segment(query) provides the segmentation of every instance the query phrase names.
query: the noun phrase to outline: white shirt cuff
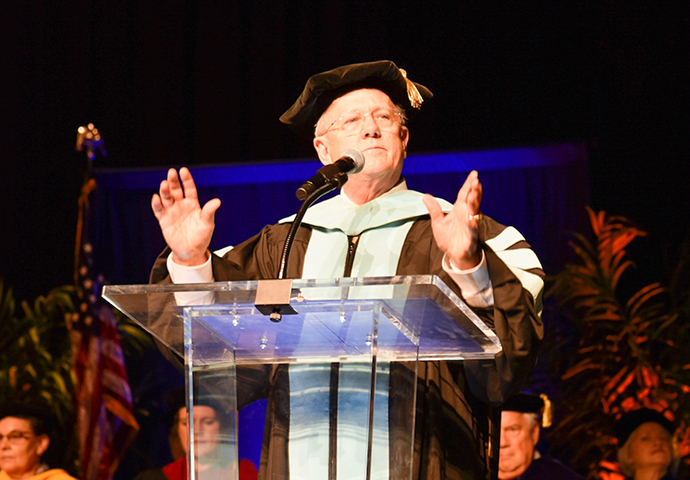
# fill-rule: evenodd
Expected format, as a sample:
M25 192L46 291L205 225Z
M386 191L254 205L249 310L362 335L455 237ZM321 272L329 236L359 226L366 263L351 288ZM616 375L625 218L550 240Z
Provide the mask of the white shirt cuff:
M175 263L172 258L172 252L167 258L166 262L168 271L170 275L172 282L176 284L189 283L209 283L214 281L211 260L211 254L205 263L197 266L185 266Z
M211 260L211 255L205 263L197 266L185 266L177 264L173 261L171 252L166 261L167 266L172 282L176 284L195 283L209 283L214 281ZM213 292L201 291L203 292L177 292L174 294L177 304L181 306L186 305L209 305L213 303Z
M469 306L481 308L482 307L489 307L494 304L493 291L492 285L484 252L482 250L482 257L480 263L476 266L467 270L458 269L445 254L442 263L442 267L446 273L448 273L460 289L464 299Z

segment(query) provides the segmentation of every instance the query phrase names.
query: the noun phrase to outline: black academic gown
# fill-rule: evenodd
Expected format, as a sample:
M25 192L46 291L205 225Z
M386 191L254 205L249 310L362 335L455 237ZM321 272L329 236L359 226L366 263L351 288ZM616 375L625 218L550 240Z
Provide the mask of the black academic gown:
M557 460L549 457L542 457L533 461L524 473L515 480L583 480L584 477Z
M486 257L494 294L494 307L473 310L496 333L504 348L494 362L427 362L420 367L417 378L406 364L392 364L390 375L389 417L399 425L400 412L412 406L413 399L409 395L416 380L418 385L413 476L415 480L481 480L496 477L497 471L500 412L494 408L523 387L536 361L538 346L543 336L543 326L534 306L535 300L501 259L484 243L500 234L506 227L485 216L479 227L480 245ZM215 255L212 259L214 278L218 281L276 278L285 238L290 227L289 223L265 227L259 234L232 249L221 258ZM266 393L269 401L259 479L288 479L289 378L286 366L275 366L269 372L268 388L249 387L255 391L249 398ZM416 220L406 236L397 266L396 275L435 274L460 296L461 292L441 265L443 254L434 240L428 215ZM310 225L302 225L297 232L286 276L300 279L311 232ZM400 464L396 459L405 445L395 430L389 431L390 479L407 478L407 473L398 471ZM170 252L167 248L156 262L150 279L155 283L170 283L165 260ZM521 241L508 249L529 248L526 242ZM543 278L541 267L529 270Z

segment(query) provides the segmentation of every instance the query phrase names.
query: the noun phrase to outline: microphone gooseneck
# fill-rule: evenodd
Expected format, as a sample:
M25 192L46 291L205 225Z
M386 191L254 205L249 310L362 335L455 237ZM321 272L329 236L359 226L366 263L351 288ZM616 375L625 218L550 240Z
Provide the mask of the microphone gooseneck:
M320 168L316 175L302 185L297 191L297 197L303 202L298 211L287 235L280 261L280 267L277 279L285 279L287 274L288 259L296 233L308 208L322 196L337 188L341 187L348 181L348 173L358 173L363 169L365 160L362 152L356 149L347 149L338 161ZM327 167L331 167L324 172Z
M364 166L365 160L364 156L361 151L351 148L344 151L339 159L332 163L319 168L314 176L302 184L302 186L296 191L296 195L299 200L304 200L315 190L328 183L335 183L335 188L341 187L347 180L347 174L355 174L360 172Z

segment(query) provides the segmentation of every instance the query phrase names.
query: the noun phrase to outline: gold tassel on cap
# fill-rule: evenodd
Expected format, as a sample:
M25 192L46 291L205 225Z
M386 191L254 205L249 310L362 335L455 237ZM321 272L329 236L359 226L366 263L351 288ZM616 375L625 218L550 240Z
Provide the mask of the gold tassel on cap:
M408 98L413 108L420 109L423 102L423 99L417 88L412 81L407 78L407 72L403 69L399 69L406 82L407 92Z
M552 404L546 394L541 394L540 397L544 402L544 408L542 416L542 427L547 428L551 426L552 422Z

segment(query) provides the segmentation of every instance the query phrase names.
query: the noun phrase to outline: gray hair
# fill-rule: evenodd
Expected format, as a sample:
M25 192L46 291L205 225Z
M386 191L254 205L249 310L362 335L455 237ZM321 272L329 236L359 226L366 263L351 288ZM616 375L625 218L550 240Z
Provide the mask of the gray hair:
M537 413L524 413L523 411L523 415L528 422L530 431L531 430L533 430L535 426L539 425L539 418Z

